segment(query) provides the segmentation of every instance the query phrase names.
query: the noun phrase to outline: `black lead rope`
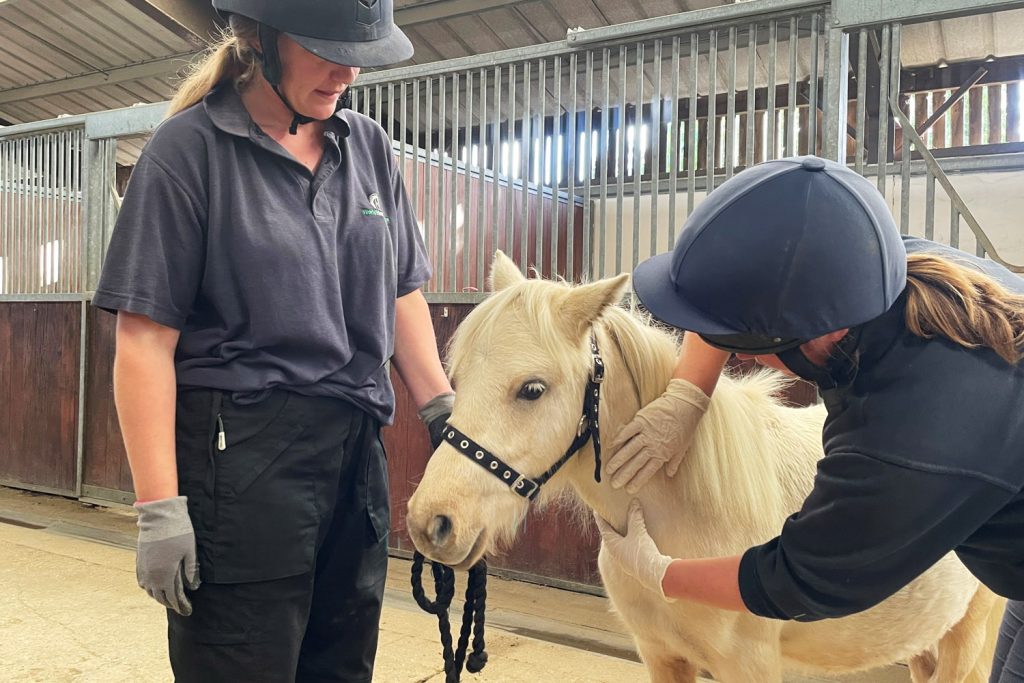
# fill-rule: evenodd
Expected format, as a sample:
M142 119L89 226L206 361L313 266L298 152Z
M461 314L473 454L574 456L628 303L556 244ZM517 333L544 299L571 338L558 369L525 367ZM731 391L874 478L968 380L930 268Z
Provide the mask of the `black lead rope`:
M459 683L463 667L471 673L477 673L483 669L489 659L485 650L484 633L487 569L486 560L482 559L469 570L469 577L466 590L462 624L457 648L453 651L449 611L454 595L454 571L448 566L430 561L434 581L436 598L433 602L427 598L422 584L422 574L425 557L417 551L414 556L412 571L412 584L413 596L421 609L437 616L443 652L445 683ZM471 653L467 654L471 632L473 636Z

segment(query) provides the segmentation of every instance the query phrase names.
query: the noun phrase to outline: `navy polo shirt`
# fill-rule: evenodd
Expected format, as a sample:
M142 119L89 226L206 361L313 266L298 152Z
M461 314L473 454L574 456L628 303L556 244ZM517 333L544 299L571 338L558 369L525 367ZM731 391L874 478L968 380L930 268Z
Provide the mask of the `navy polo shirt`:
M967 349L941 337L924 339L911 333L905 324L906 292L887 313L851 331L843 343L848 361L832 360L832 375L847 378L839 387L822 392L828 412L823 431L825 457L819 461L814 487L801 510L787 520L778 538L745 552L739 568L740 593L748 609L759 616L806 621L845 616L874 606L913 580L949 552L954 550L967 568L994 592L1011 599L1024 600L1024 361L1013 367L988 348ZM1024 294L1024 281L999 265L926 240L905 237L907 253L932 253L987 272L1016 294Z
M213 388L232 392L238 400L254 400L274 386L305 395L331 396L348 400L386 424L394 417L394 395L386 366L395 348L395 299L421 288L431 273L421 235L385 131L370 118L344 109L326 124L323 159L313 174L253 122L234 88L223 84L198 104L166 120L147 143L132 174L107 253L93 303L103 309L141 314L180 332L175 361L178 386Z

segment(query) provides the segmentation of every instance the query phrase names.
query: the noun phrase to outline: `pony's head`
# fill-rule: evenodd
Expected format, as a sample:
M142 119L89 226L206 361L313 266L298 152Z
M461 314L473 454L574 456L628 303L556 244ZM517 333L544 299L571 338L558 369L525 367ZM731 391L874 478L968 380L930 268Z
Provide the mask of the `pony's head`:
M629 275L574 287L558 282L526 279L512 261L499 251L493 260L491 282L494 293L462 322L449 348L448 363L456 397L450 424L485 450L526 477L537 478L560 460L576 436L583 408L584 392L594 366L590 343L594 322L622 299ZM497 543L513 536L531 501L513 492L510 485L446 442L430 458L423 478L409 502L407 524L414 543L425 556L458 568L468 568ZM540 502L549 499L565 482L557 474L538 496Z

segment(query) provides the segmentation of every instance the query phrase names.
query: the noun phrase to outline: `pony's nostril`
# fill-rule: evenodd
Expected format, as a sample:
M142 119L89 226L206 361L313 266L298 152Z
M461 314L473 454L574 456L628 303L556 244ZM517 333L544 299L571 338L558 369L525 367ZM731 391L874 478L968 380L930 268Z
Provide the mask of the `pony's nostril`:
M450 518L444 515L439 515L434 517L429 533L430 541L437 547L443 546L450 537L452 530L452 524Z

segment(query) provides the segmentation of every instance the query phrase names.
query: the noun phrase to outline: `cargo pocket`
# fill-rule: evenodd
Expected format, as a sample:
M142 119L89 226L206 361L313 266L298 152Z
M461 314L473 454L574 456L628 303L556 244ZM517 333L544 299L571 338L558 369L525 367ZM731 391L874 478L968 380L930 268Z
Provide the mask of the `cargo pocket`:
M213 525L209 540L209 581L217 583L236 583L274 580L312 571L319 520L315 498L316 454L302 438L306 427L300 407L293 406L290 392L275 391L259 403L243 405L225 400L218 410L213 437L214 488Z
M378 544L388 538L391 520L390 513L389 488L386 454L384 447L380 439L379 432L370 442L366 466L366 480L367 512L370 524L371 541Z

